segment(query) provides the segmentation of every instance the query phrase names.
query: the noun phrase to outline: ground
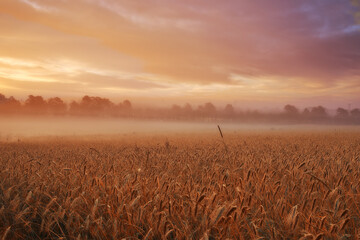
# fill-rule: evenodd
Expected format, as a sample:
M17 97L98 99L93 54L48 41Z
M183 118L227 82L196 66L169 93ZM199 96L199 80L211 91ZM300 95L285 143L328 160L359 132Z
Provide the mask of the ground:
M347 130L297 131L269 131L262 132L238 132L224 133L224 139L217 133L190 133L132 134L116 136L38 137L8 141L4 139L0 144L0 235L5 239L49 239L63 237L70 239L223 239L340 239L359 239L360 216L360 132Z

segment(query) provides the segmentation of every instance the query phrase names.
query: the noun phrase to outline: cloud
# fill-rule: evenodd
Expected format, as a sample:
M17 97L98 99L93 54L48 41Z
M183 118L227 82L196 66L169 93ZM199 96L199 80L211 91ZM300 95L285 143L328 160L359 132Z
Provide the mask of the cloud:
M338 90L344 94L354 95L357 81L360 77L359 67L360 61L360 32L352 14L359 8L351 5L350 1L320 0L289 1L285 0L263 1L245 1L189 0L177 1L157 0L141 1L123 0L119 1L111 0L52 1L26 0L18 1L4 0L0 2L1 54L2 59L16 59L20 61L35 62L49 74L56 75L56 79L64 79L83 83L84 90L88 86L110 89L129 89L166 89L187 96L192 93L216 94L231 93L234 98L240 94L261 96L277 94L291 95L296 92L300 95L307 91L308 95L322 94L331 97ZM35 70L28 66L16 66L30 72ZM43 9L56 9L56 13Z
M7 79L8 85L10 80L25 82L32 82L38 84L42 82L46 82L69 83L83 87L93 85L99 87L110 87L112 82L116 87L131 88L146 88L165 87L159 84L147 81L144 77L151 74L145 74L142 70L141 62L132 57L121 54L100 44L93 39L81 36L71 35L34 23L25 22L9 17L2 16L0 26L5 26L2 31L3 35L2 50L0 56L0 76ZM10 24L13 28L7 28ZM16 31L12 30L15 26ZM24 87L28 87L28 83Z
M18 0L21 2L27 5L28 5L34 9L41 12L50 12L54 10L55 9L38 3L37 1L29 0Z
M90 3L94 4L108 11L117 15L123 19L131 23L139 26L153 29L154 28L160 28L169 27L176 28L188 31L198 29L199 22L189 19L183 17L179 17L175 18L169 16L173 15L174 11L167 11L166 10L167 14L158 15L154 15L153 12L148 10L150 8L154 9L154 2L150 2L134 3L123 1L119 3L118 1L94 0L85 0ZM135 11L131 8L142 9L141 11ZM157 8L162 6L160 4L156 4Z

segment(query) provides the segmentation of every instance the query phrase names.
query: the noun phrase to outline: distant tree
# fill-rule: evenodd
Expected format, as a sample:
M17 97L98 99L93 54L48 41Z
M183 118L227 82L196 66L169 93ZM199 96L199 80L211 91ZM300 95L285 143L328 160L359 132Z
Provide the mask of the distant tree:
M4 114L12 113L16 113L20 112L21 108L21 103L12 96L8 98L6 98L6 96L2 94L0 94L0 113L6 113Z
M12 107L13 108L19 109L21 106L21 105L20 101L16 99L12 96L10 96L7 100L7 105Z
M192 106L188 103L186 103L183 108L186 113L191 113L193 110Z
M224 109L224 113L226 117L233 117L235 113L235 112L234 108L232 104L227 104Z
M327 117L327 113L325 108L322 106L312 107L310 114L311 112L311 117L315 118L316 119L323 119Z
M286 115L291 116L295 116L299 114L299 112L298 108L295 107L295 106L288 104L284 106L284 110Z
M46 113L47 109L47 103L43 98L42 96L37 96L29 95L25 103L24 107L28 113L35 114L42 114Z
M82 114L89 115L111 114L115 105L110 100L106 98L96 97L92 97L85 95L87 96L84 96L79 104L79 109Z
M124 100L124 101L117 104L109 108L112 110L110 111L112 116L122 116L122 117L126 116L130 116L130 115L132 108L132 103L128 100Z
M356 108L352 110L351 109L350 115L351 113L351 116L356 118L360 118L360 109Z
M81 102L82 104L86 104L86 103L90 104L91 102L93 97L91 97L87 95L86 95L82 98Z
M0 93L0 104L5 103L7 100L7 98L5 97L6 96Z
M200 105L198 108L198 113L201 115L199 116L206 117L215 117L216 113L216 107L210 102L205 103L204 105Z
M337 108L336 112L336 116L337 118L341 118L343 119L349 117L349 112L345 109L340 107L338 108Z
M171 107L169 114L169 117L172 118L177 118L181 117L183 111L182 110L184 109L180 108L182 107L176 104L173 104Z
M126 110L130 110L132 107L132 105L130 101L128 100L124 100L122 104L123 106Z
M302 114L305 116L309 116L310 114L310 110L307 108L304 109Z
M181 107L179 105L175 104L173 104L171 108L171 111L176 112L177 112L177 113L181 111Z
M25 106L28 107L39 107L39 106L41 107L46 106L46 102L43 98L42 96L37 96L29 95L26 101L25 102Z
M193 118L194 116L194 112L192 106L188 103L187 103L183 106L182 110L183 114L184 117L190 119L188 118Z
M50 113L58 115L62 115L66 113L67 106L62 99L58 97L56 97L48 99L47 104L48 104L48 108Z
M210 102L206 103L205 102L204 109L205 111L209 113L215 113L216 111L216 109L214 105Z
M75 101L72 101L69 106L69 113L72 115L76 115L80 114L80 104Z

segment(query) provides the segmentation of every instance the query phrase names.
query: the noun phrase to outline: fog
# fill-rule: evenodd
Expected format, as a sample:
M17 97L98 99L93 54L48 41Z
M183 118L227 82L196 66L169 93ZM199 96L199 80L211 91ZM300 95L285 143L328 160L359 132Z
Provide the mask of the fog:
M0 140L17 140L22 138L38 136L71 136L94 135L149 135L175 133L179 134L202 133L211 133L218 134L217 124L220 125L225 135L229 133L253 132L296 131L319 131L323 130L332 131L344 130L355 131L359 131L360 127L352 126L326 125L306 125L294 124L290 125L270 124L247 124L223 122L190 122L147 120L129 120L110 118L74 118L70 117L64 118L47 117L39 118L26 118L20 117L4 118L0 118Z
M167 121L133 120L129 120L110 118L106 119L102 118L0 118L0 133L3 137L8 135L14 137L40 136L49 135L59 136L78 135L99 135L136 134L152 134L170 132L197 132L208 131L214 128L215 124L197 123L171 122Z

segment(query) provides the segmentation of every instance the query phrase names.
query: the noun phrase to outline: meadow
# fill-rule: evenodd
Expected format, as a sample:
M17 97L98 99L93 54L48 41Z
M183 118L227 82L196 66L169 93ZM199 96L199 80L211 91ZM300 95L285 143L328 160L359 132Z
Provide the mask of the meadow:
M31 137L0 142L0 238L5 239L205 239L360 239L360 131L296 131L224 132L223 139L214 127L214 132L192 133L131 134L118 136L89 136Z

